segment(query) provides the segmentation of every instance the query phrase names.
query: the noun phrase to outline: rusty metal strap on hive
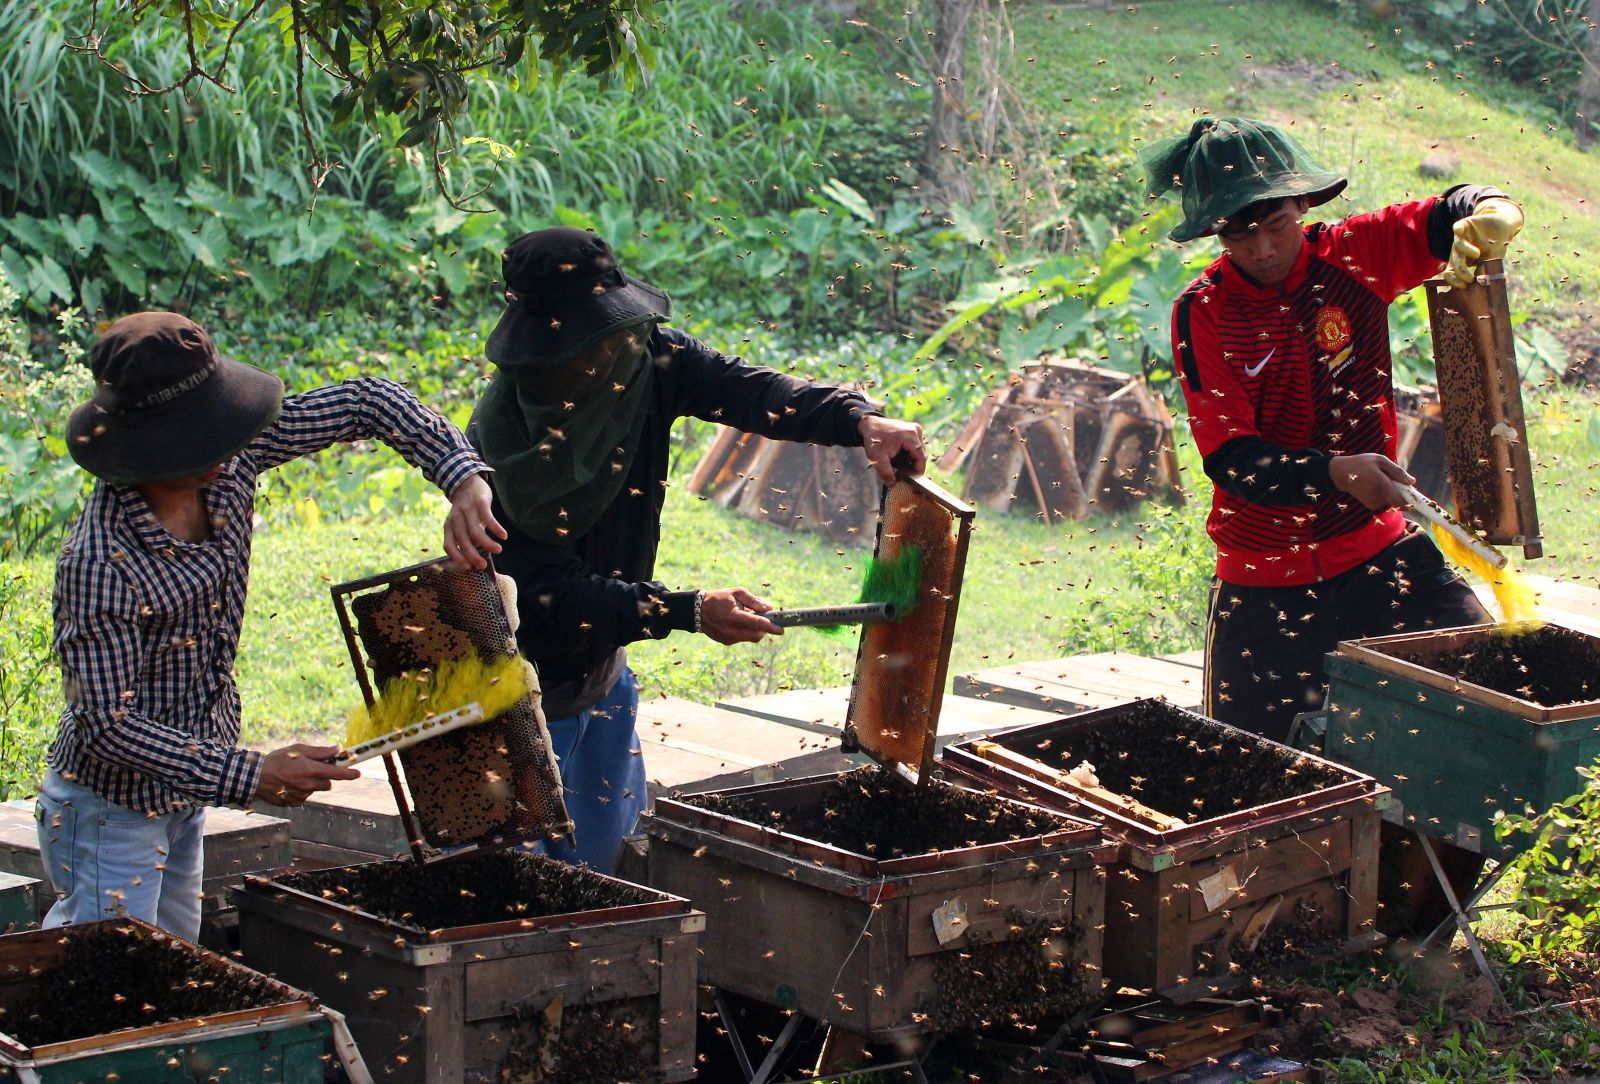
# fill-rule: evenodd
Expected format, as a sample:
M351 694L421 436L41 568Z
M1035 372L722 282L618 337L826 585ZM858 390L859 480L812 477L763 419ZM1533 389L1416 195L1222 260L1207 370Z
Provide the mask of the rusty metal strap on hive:
M563 835L571 829L546 725L535 696L529 695L490 722L433 738L400 754L421 840L440 848ZM473 572L439 560L333 587L334 598L368 704L387 681L418 675L473 652L487 660L513 652L516 645L492 568ZM355 618L353 627L345 610L346 600Z

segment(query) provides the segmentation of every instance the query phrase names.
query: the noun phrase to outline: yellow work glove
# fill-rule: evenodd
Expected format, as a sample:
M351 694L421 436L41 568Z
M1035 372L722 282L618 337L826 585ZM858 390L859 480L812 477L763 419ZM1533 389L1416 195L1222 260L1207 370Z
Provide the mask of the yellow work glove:
M1483 260L1500 258L1509 243L1522 228L1524 220L1520 207L1508 199L1493 197L1478 202L1472 214L1456 222L1453 227L1455 238L1442 278L1452 287L1467 287L1475 281L1477 264Z

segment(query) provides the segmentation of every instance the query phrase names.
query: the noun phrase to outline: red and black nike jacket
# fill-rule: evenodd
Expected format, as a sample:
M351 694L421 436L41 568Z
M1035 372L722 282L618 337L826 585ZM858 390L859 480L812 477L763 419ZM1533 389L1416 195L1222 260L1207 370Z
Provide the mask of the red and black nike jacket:
M1173 338L1192 431L1215 491L1207 528L1218 549L1217 574L1225 582L1249 586L1299 585L1328 579L1374 556L1397 539L1405 529L1400 511L1373 512L1331 484L1328 462L1335 456L1375 452L1395 457L1397 436L1387 312L1390 302L1439 272L1450 251L1453 224L1498 189L1460 185L1437 197L1390 206L1340 222L1308 225L1305 244L1289 277L1277 287L1262 287L1240 272L1225 253L1189 286L1174 306Z

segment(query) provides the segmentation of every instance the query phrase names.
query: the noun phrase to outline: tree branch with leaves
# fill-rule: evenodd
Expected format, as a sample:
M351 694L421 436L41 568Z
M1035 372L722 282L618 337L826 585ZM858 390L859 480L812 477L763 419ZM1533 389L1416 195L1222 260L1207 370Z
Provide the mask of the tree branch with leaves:
M398 145L430 149L439 191L458 207L477 193L451 193L447 165L473 139L460 135L459 124L468 113L474 76L496 75L516 85L539 78L541 66L557 78L574 70L608 83L618 75L628 88L647 81L655 58L642 32L649 28L648 12L660 0L398 0L257 0L248 7L214 0L121 0L93 5L88 26L68 46L118 71L130 96L157 96L180 91L200 80L232 93L228 73L236 38L250 27L275 28L296 63L296 103L306 140L307 163L315 192L335 165L315 143L305 101L307 64L314 64L340 84L332 103L336 122L376 125L380 116L397 116L405 123ZM125 23L159 19L183 38L189 68L167 83L152 84L104 50Z

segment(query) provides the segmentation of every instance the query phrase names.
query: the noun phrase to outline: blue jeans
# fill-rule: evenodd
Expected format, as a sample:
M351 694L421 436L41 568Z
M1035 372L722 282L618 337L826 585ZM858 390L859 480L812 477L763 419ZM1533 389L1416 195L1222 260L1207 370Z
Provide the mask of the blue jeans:
M542 845L549 856L574 864L586 864L605 874L614 868L625 835L631 832L647 801L646 777L637 734L638 690L634 673L626 668L607 696L592 708L577 715L547 722L557 756L567 809L575 825L576 846L566 841L547 841Z
M37 829L45 872L59 897L44 919L45 928L129 915L151 923L175 935L194 942L200 931L204 808L194 808L152 817L105 800L90 790L49 771L36 801Z

